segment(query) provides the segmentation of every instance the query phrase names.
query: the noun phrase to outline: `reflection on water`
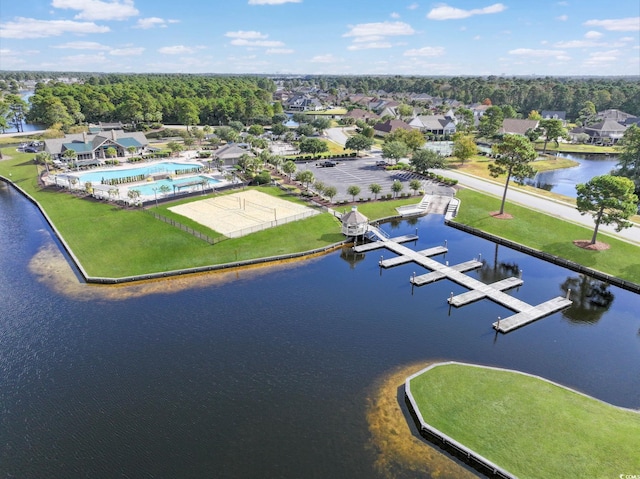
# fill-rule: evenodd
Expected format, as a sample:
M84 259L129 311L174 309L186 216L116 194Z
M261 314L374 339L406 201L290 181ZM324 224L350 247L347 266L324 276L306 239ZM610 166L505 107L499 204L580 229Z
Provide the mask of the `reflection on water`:
M202 477L272 477L297 479L301 477L401 478L458 477L468 473L419 437L398 393L406 376L422 368L429 359L440 358L499 366L540 375L623 407L640 408L638 295L611 286L604 290L615 296L596 323L575 323L555 314L494 341L493 320L509 311L486 299L449 312L447 298L466 289L446 279L417 289L412 296L409 279L413 271L424 272L412 263L381 271L378 251L356 256L343 249L313 259L255 269L180 277L167 280L116 286L90 286L79 281L36 208L14 191L0 188L0 378L0 476L25 478ZM412 234L418 229L418 238L410 247L417 251L447 242L446 260L455 265L481 254L486 262L481 270L468 273L480 277L512 276L522 268L524 285L508 293L534 305L549 299L576 273L445 226L440 215L429 215L413 225L405 221L395 223L393 235ZM600 304L608 297L595 282L583 295ZM586 280L579 277L568 286L578 291ZM392 225L381 225L388 234Z
M611 307L615 298L614 294L610 290L610 285L606 283L582 274L577 275L579 276L569 277L562 283L560 288L566 293L571 290L570 298L573 302L572 308L562 311L563 317L575 323L588 324L593 324L599 321L602 317Z
M357 264L365 259L366 255L362 253L355 252L352 245L346 245L341 248L340 257L349 264L351 269L355 268Z
M542 189L573 198L577 197L575 188L577 184L587 182L596 176L608 174L616 167L618 161L616 155L606 155L567 153L562 153L559 157L571 159L579 163L576 167L546 171L538 173L534 178L525 180L526 184Z

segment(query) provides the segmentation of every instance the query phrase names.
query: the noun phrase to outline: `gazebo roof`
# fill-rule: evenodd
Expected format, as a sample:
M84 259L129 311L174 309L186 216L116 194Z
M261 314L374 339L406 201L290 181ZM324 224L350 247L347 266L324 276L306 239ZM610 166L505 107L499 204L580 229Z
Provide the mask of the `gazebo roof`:
M342 225L355 225L364 224L368 223L368 218L361 213L357 211L357 206L353 206L350 212L343 215L342 220Z

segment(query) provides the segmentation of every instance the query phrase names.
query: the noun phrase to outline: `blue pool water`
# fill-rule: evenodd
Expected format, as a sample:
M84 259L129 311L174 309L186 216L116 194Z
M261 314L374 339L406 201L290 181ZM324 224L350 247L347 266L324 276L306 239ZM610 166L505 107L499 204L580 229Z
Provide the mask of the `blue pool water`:
M159 189L163 184L170 188L169 192L173 194L173 188L187 183L204 179L208 180L208 187L210 187L221 182L212 178L204 176L194 176L190 177L180 178L175 180L167 179L160 180L141 185L137 185L129 187L129 190L138 190L142 196L154 196L154 194L161 194ZM195 185L191 188L196 188L200 191L201 185ZM155 187L156 191L153 191ZM184 191L187 188L183 188Z
M200 167L204 167L201 163L196 163L160 162L132 168L122 169L114 169L96 170L78 175L79 183L83 184L87 182L98 183L102 181L130 176L155 174L158 173L172 173L176 170Z

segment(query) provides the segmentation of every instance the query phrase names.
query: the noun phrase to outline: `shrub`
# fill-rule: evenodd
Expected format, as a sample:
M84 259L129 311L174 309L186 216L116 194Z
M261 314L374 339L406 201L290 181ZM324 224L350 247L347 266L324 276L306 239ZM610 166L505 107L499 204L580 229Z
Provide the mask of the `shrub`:
M262 171L262 172L255 176L254 181L256 185L269 184L271 181L271 176L269 172L267 171Z

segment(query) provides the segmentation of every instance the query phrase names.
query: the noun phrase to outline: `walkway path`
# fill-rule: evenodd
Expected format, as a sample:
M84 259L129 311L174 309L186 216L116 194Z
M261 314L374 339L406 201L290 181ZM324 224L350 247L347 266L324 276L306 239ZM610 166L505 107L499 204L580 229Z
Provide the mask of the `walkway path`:
M579 224L591 229L595 226L591 215L581 215L573 205L532 193L522 191L510 186L507 195L507 201L528 207L562 219L568 221ZM496 196L501 198L504 190L504 183L489 180L451 170L437 169L432 172L443 176L458 180L460 185ZM601 224L599 231L629 242L640 245L640 226L635 225L620 232L616 232L614 227ZM328 136L334 141L343 145L347 138L340 128L332 128L327 130Z

